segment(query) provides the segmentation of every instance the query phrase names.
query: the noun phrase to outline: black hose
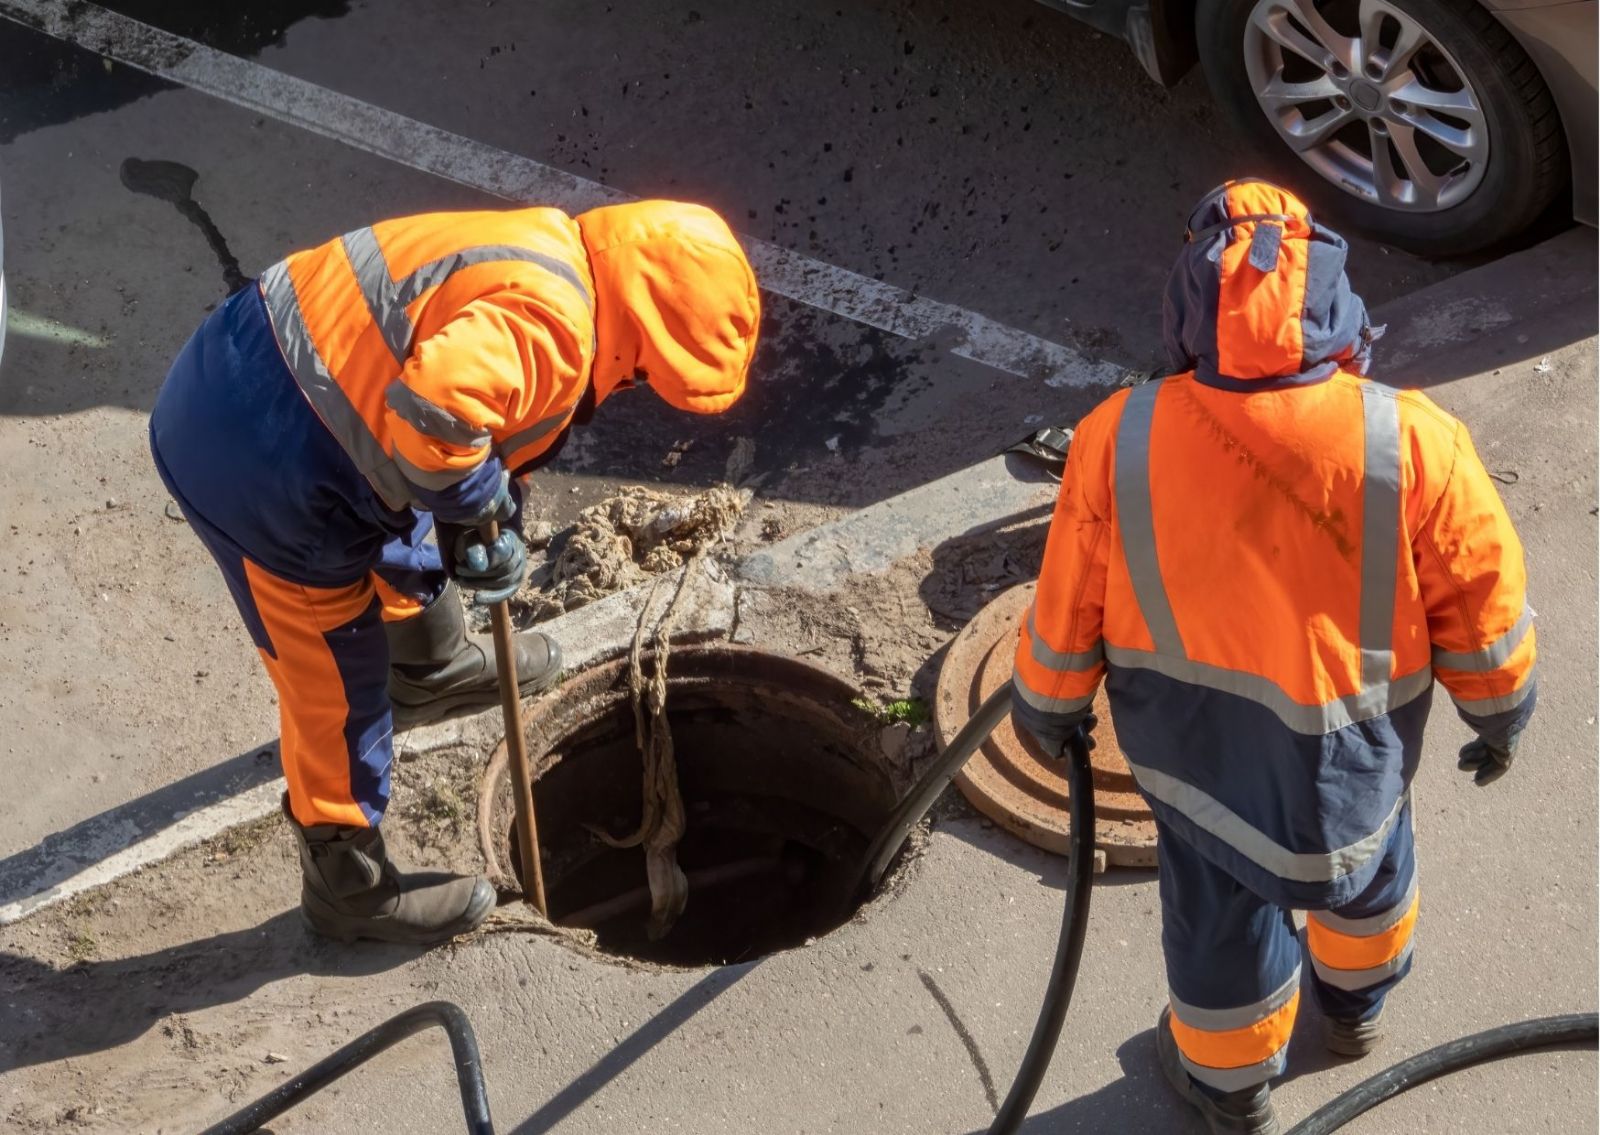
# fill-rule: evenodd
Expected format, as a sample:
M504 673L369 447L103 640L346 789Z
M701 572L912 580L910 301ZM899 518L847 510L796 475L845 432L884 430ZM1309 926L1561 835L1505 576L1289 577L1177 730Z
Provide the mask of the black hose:
M1327 1103L1291 1129L1287 1135L1327 1135L1386 1100L1414 1086L1473 1065L1531 1049L1571 1043L1594 1042L1600 1037L1600 1016L1592 1012L1536 1019L1494 1028L1442 1044L1403 1061L1361 1083Z
M1011 685L1007 683L986 698L886 821L869 847L856 891L857 896L864 897L872 893L912 829L923 817L954 776L1009 712L1011 701Z
M436 1001L421 1004L380 1024L258 1100L202 1132L202 1135L242 1135L253 1132L342 1076L416 1032L435 1024L444 1028L449 1037L468 1132L472 1135L494 1135L479 1051L473 1030L463 1011L452 1002Z
M1030 1043L1014 1081L989 1130L989 1135L1011 1135L1025 1119L1054 1053L1071 999L1084 947L1092 886L1094 855L1094 792L1087 744L1082 731L1075 731L1065 749L1070 815L1070 836L1068 871L1062 926L1050 979Z

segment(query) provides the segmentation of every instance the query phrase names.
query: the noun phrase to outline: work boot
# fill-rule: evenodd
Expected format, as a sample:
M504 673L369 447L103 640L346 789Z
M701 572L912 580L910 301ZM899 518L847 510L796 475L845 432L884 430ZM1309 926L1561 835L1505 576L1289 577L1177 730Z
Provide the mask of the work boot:
M1279 1135L1281 1129L1271 1102L1269 1086L1264 1083L1253 1088L1229 1093L1214 1093L1202 1088L1184 1066L1170 1026L1171 1007L1163 1009L1157 1025L1157 1044L1161 1067L1168 1081L1190 1105L1200 1112L1212 1135Z
M494 908L497 895L486 878L435 872L400 873L388 859L383 838L379 829L327 824L304 827L293 818L285 795L282 806L298 841L303 877L301 919L316 934L346 942L360 938L430 947L477 928Z
M1330 1052L1343 1057L1356 1058L1364 1057L1380 1045L1385 1034L1381 1024L1384 1009L1380 1006L1377 1012L1368 1019L1323 1017L1323 1034L1325 1045Z
M448 584L438 598L415 617L384 624L389 646L390 666L388 689L397 731L499 704L499 687L492 637L467 634L463 609L456 586ZM526 631L513 635L520 692L525 697L552 686L561 669L561 654L556 642L538 631Z

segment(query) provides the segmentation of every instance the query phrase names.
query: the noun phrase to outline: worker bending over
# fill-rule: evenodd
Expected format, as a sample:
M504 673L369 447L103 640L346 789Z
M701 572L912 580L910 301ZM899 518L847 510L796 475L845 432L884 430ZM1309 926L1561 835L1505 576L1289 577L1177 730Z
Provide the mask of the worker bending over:
M422 215L378 223L277 263L208 317L177 357L151 415L152 450L162 479L222 571L279 696L286 804L302 853L304 919L319 934L429 944L474 928L489 914L495 893L482 877L400 872L388 859L378 825L389 799L393 729L497 702L496 670L487 637L467 635L454 580L486 604L511 596L525 576L527 555L519 534L520 474L544 461L615 391L646 382L673 407L699 413L723 412L741 396L757 336L759 301L753 271L723 220L700 206L655 201L605 207L574 217L550 208ZM536 631L516 637L516 672L524 695L552 684L561 667L558 646ZM486 542L478 528L494 519L499 539Z
M1364 379L1374 332L1343 272L1347 246L1288 192L1261 181L1235 181L1198 204L1165 296L1166 344L1174 375L1115 393L1077 426L1035 596L1015 657L1014 715L1050 747L1094 723L1087 708L1104 674L1118 742L1157 822L1168 1000L1156 1034L1164 1073L1216 1132L1277 1133L1267 1082L1282 1073L1301 990L1301 952L1290 910L1306 909L1312 988L1324 1015L1326 1045L1338 1055L1362 1056L1377 1043L1385 996L1409 972L1418 901L1410 796L1436 677L1476 735L1458 762L1483 786L1506 772L1535 704L1535 646L1520 541L1463 425L1418 392L1394 390Z

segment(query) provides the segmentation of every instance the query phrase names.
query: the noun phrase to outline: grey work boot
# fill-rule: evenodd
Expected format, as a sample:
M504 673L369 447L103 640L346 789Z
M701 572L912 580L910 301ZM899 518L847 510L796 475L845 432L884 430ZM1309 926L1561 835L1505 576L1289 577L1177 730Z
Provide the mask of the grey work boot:
M1377 1013L1365 1020L1325 1017L1323 1023L1324 1044L1330 1052L1343 1057L1354 1058L1364 1057L1380 1045L1385 1035L1381 1023L1383 1011L1381 1005Z
M435 872L400 873L388 859L380 830L327 824L304 827L293 819L286 795L282 805L298 842L303 875L302 920L316 934L346 942L360 938L426 946L438 944L477 928L494 908L497 895L486 878Z
M436 600L413 618L384 624L389 646L390 668L388 687L396 731L491 707L499 702L498 678L491 636L466 634L464 613L457 589L450 583ZM513 635L520 692L526 697L551 686L561 671L561 651L553 640L538 631L524 631Z
M1281 1129L1271 1102L1269 1087L1265 1083L1250 1089L1222 1094L1213 1094L1202 1089L1184 1066L1170 1026L1170 1007L1163 1010L1157 1024L1157 1046L1162 1070L1169 1082L1190 1105L1200 1112L1212 1135L1279 1135Z

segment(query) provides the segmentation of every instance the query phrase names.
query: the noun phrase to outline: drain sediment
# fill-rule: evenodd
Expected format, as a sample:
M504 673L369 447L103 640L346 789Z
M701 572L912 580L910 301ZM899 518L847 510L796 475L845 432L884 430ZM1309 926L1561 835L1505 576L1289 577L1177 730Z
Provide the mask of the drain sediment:
M624 837L636 828L642 807L641 766L623 661L580 673L530 709L528 727L549 911L555 924L592 929L602 950L648 961L687 966L745 961L804 942L840 926L855 910L853 890L866 848L899 796L878 744L878 723L852 703L858 692L834 675L798 660L746 648L721 646L676 648L671 655L667 702L687 823L677 858L690 883L689 904L670 932L657 942L646 936L649 903L643 850L614 848L593 834L596 829ZM480 802L481 834L492 874L517 861L503 748L492 762Z

